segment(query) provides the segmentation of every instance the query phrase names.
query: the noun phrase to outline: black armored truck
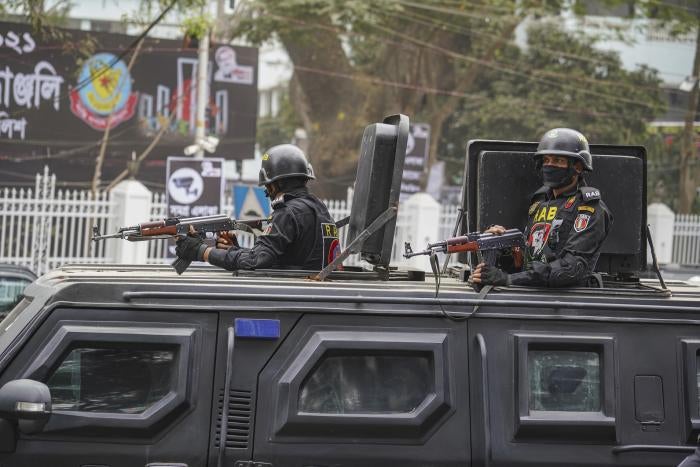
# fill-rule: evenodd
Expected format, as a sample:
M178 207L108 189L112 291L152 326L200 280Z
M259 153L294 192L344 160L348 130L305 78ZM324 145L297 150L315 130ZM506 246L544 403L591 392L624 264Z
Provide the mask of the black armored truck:
M0 466L143 467L518 466L674 466L694 451L700 430L700 289L681 282L639 279L647 267L646 162L643 147L590 146L598 170L588 183L600 189L617 219L598 262L595 286L551 289L512 286L477 292L465 281L477 255L463 252L457 265L435 264L433 274L392 268L389 263L408 126L406 118L393 118L365 129L348 235L352 246L373 268L336 270L310 276L308 271L266 270L229 272L195 265L179 276L169 266L67 266L48 273L25 289L24 298L0 325ZM490 223L523 226L529 192L537 189L532 158L536 142L471 141L467 149L463 208L467 215L454 232L483 231Z

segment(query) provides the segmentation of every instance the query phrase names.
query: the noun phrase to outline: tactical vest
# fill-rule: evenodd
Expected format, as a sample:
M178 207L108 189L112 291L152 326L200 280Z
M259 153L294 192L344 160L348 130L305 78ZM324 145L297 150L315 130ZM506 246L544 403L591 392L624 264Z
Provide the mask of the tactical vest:
M600 200L600 191L596 188L585 186L580 186L575 193L557 198L546 200L550 188L545 186L535 192L531 198L532 203L528 211L528 220L526 233L527 241L526 261L532 261L551 262L558 257L572 232L575 222L582 222L576 219L580 213L585 213L586 208L591 209L585 204Z

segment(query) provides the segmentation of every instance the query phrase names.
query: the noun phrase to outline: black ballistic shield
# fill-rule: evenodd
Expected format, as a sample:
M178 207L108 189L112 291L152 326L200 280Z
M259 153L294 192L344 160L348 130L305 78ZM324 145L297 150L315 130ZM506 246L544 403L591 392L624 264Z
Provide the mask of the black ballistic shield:
M398 206L409 128L409 117L399 114L386 117L383 122L370 125L365 128L361 145L348 233L348 243L350 243L381 214L391 206ZM362 259L376 266L387 268L390 262L396 221L395 216L381 228L365 240L359 249Z
M491 224L499 224L507 227L524 228L531 194L542 185L532 157L538 143L474 140L468 143L463 192L463 206L468 212L466 225L462 225L462 232L482 231ZM646 269L646 149L638 146L590 145L593 161L594 172L584 174L588 185L601 189L602 198L614 216L614 224L603 246L596 270L612 274L623 273L633 274Z

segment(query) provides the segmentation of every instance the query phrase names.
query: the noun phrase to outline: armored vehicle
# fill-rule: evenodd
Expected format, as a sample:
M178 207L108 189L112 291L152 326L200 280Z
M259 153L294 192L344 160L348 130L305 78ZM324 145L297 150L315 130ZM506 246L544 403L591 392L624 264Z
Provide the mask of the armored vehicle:
M402 161L402 120L370 126L365 135L350 231L355 247L376 269L329 271L322 281L308 279L308 272L272 270L230 272L194 266L180 277L167 266L67 266L50 272L28 287L23 300L0 325L0 464L4 466L218 466L674 466L694 450L700 426L700 288L681 283L636 278L646 266L644 148L592 146L601 177L589 181L601 190L617 218L600 263L598 287L551 289L499 286L485 295L469 288L459 267L441 276L387 267L393 229L390 221L377 228L375 218L395 206ZM458 230L481 230L497 216L501 224L518 225L518 204L531 187L520 171L528 171L534 143L474 141L468 146L465 206L469 214ZM491 176L511 179L512 197L488 180Z

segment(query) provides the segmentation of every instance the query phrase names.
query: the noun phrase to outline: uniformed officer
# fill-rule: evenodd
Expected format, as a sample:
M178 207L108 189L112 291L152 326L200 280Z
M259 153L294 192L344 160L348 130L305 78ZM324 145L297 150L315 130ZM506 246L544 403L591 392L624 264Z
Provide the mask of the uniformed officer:
M495 267L479 264L472 275L472 281L477 284L488 285L526 285L555 287L585 285L597 262L602 245L612 225L612 215L603 201L599 190L585 185L583 171L593 171L592 160L587 140L580 132L566 128L558 128L549 131L543 136L534 155L544 185L532 195L525 233L527 237L523 271L509 274ZM506 230L501 226L493 226L486 231L501 235Z
M292 144L283 144L271 148L263 154L258 185L264 185L266 196L270 198L273 211L270 223L263 235L259 235L252 248L239 248L234 232L220 233L216 247L208 247L200 238L188 236L177 241L176 253L179 257L191 261L205 261L228 270L272 268L320 270L333 260L339 252L338 230L324 203L308 191L307 181L315 179L312 167L301 150Z

